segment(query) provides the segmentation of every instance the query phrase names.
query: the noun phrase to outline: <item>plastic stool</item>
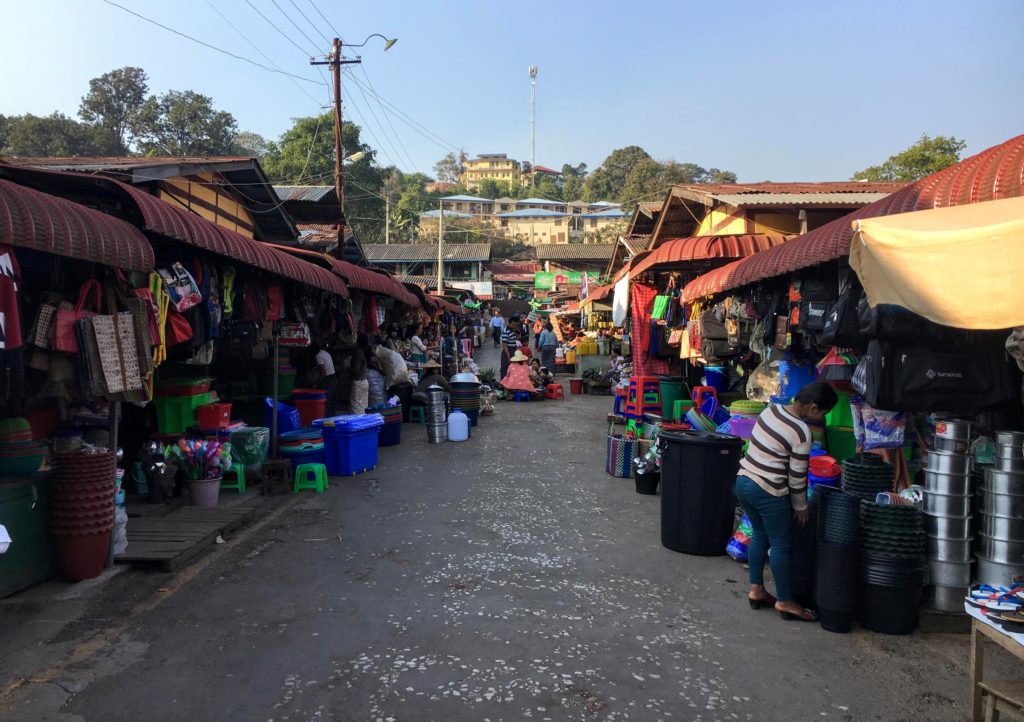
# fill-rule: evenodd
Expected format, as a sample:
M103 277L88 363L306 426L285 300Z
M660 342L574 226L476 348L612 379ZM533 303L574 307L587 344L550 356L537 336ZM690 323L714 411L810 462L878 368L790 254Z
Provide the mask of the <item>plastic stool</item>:
M625 397L617 393L614 397L612 413L616 416L622 416L624 412Z
M293 492L297 493L301 490L309 489L315 490L319 493L323 493L328 485L328 480L326 468L325 464L315 463L299 464L296 470Z
M240 495L246 493L246 482L244 465L239 462L234 462L231 468L226 474L234 473L234 480L229 480L226 476L222 477L221 490L232 489L237 490Z
M291 467L290 461L286 459L268 459L262 466L261 471L263 475L263 483L261 487L261 495L284 494L288 493L290 471Z
M516 402L529 402L531 399L531 393L527 391L518 390L515 391L514 400Z
M561 384L548 384L546 387L545 397L548 399L564 399L564 390Z
M409 417L410 423L426 423L426 419L425 406L421 405L412 405L410 409Z

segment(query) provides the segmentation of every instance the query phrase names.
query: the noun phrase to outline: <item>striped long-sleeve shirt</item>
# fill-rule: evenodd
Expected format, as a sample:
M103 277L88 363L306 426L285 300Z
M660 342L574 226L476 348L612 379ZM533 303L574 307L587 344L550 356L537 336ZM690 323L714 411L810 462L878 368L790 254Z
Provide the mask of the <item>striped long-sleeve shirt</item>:
M770 494L779 497L789 495L792 507L796 510L806 509L807 470L809 454L813 441L811 431L805 422L789 412L783 406L772 404L761 413L752 433L747 453L740 463L740 473L747 476Z

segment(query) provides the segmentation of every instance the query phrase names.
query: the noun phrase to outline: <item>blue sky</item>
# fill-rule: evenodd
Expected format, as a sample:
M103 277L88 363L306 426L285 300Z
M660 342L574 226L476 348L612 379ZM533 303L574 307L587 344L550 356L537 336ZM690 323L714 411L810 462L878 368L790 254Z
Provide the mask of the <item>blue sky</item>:
M530 159L528 65L538 64L537 162L548 166L584 162L594 169L612 149L636 143L656 157L734 170L741 180L839 180L906 147L923 133L953 135L965 139L972 154L1024 131L1024 83L1020 80L1019 44L1024 22L1024 3L1018 0L805 2L576 1L461 2L312 0L348 42L359 42L373 31L400 38L386 55L376 38L361 50L364 68L355 77L443 140L435 143L386 111L350 80L345 80L346 115L372 131L365 140L382 149L381 162L427 173L451 145L471 153L506 152L517 159ZM294 117L316 113L319 105L288 80L190 43L99 0L40 0L8 4L0 56L5 72L0 95L0 114L48 113L56 109L73 116L90 78L129 63L147 69L152 92L189 88L209 95L245 128L276 139ZM249 0L304 50L290 44L243 0L209 0L278 66L299 76L320 80L306 57L314 48L282 14L283 9L325 52L327 44L296 10L296 5L331 38L310 0L265 0ZM203 0L164 2L118 0L131 9L222 48L267 63ZM325 86L295 81L316 98L328 99Z

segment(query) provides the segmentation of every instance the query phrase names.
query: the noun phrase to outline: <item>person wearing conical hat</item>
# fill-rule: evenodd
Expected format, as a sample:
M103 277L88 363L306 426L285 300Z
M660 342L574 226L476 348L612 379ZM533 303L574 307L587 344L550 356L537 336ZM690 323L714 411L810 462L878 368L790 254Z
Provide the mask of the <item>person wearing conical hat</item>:
M502 387L509 391L526 391L532 394L536 392L536 388L530 376L530 371L527 365L528 357L521 350L517 350L510 358L506 375L502 378L501 383Z

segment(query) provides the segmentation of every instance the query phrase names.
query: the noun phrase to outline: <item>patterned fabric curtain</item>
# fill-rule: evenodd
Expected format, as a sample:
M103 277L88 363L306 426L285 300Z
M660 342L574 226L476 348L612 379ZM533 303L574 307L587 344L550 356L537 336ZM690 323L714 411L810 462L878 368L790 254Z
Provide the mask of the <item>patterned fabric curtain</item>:
M634 283L632 287L632 334L633 372L634 376L645 376L664 375L669 373L669 363L665 360L649 356L651 336L650 317L657 291L655 287Z

